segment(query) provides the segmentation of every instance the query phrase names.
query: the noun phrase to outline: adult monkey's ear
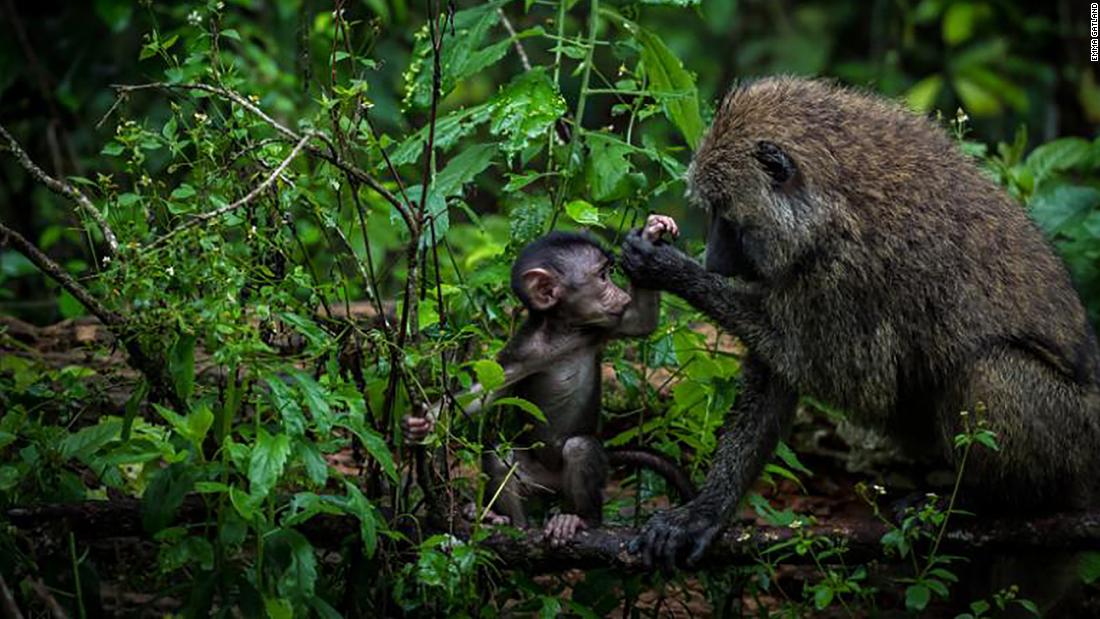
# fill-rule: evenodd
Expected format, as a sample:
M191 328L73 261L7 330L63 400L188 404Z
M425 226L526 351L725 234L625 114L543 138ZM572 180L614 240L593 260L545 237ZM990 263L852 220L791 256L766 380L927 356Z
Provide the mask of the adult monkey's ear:
M793 159L777 144L767 141L759 141L756 145L754 156L771 178L773 188L779 189L787 186L794 181L798 173L798 169Z
M523 289L530 303L530 308L539 311L549 310L557 304L563 291L558 277L549 270L541 268L532 268L523 272L521 277Z

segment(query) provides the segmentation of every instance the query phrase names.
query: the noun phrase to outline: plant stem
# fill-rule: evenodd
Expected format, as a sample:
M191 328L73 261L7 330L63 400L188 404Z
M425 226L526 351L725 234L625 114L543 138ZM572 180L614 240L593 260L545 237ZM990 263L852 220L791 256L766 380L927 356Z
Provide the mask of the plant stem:
M587 45L587 52L574 120L574 126L571 136L569 152L565 174L563 174L558 193L555 197L555 203L552 217L549 228L553 229L559 216L567 184L571 178L579 144L589 84L594 57L595 41L597 33L599 16L599 0L591 0L591 4L589 20L589 39Z

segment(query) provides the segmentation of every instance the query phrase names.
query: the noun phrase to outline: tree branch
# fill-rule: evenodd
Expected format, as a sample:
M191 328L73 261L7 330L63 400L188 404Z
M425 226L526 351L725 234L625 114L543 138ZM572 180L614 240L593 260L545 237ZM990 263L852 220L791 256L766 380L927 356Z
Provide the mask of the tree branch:
M35 164L18 143L4 127L0 124L0 134L22 167L35 179L57 194L67 198L75 203L89 216L93 219L103 235L111 256L118 253L118 240L102 212L98 210L89 198L70 184L53 178Z
M110 327L120 327L124 322L121 316L107 308L84 287L80 284L63 268L16 231L0 223L0 246L12 245L18 251L29 259L32 263L69 293L102 322Z
M371 175L341 157L328 137L320 133L314 133L315 137L325 142L328 147L327 151L312 145L305 145L307 152L328 162L369 187L396 208L410 232L419 229L408 205L405 204ZM122 96L134 91L154 89L173 90L195 90L207 92L236 103L258 117L286 137L296 142L302 139L300 135L274 119L246 98L231 90L201 83L175 84L160 82L141 84L115 84L111 86Z
M496 553L504 567L539 573L573 568L608 567L637 572L645 570L641 558L627 549L639 530L626 527L604 527L582 532L561 546L551 546L540 529L532 529L515 536L502 532L493 534L481 544ZM1031 520L1004 519L973 522L947 530L943 546L957 552L1024 551L1040 549L1100 550L1100 512L1055 514ZM9 509L6 515L13 527L32 530L62 520L82 540L128 537L148 537L142 528L140 500L128 499L50 504ZM732 524L711 546L698 569L755 564L772 547L797 535L799 531L786 527L763 526L743 521ZM847 546L845 561L883 560L881 539L888 529L878 520L869 516L835 518L809 528L808 534L829 537ZM297 526L300 531L319 547L337 547L360 530L358 520L350 516L319 515ZM205 523L209 515L201 499L194 495L186 500L175 517L178 523ZM810 553L783 558L787 564L809 563L814 560ZM469 530L465 523L456 523L455 531ZM425 536L448 528L422 531ZM406 533L415 537L415 530Z
M151 246L158 246L179 233L243 207L250 203L273 183L299 153L310 139L316 137L316 132L306 132L298 141L290 153L268 176L264 181L239 200L215 210L201 214L179 225L158 239L153 242Z

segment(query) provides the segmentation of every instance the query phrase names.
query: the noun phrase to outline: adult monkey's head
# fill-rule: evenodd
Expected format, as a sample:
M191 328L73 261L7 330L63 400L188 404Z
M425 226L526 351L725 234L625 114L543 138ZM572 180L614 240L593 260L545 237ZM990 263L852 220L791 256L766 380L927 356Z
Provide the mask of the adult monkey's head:
M708 211L709 227L705 267L710 271L752 280L772 281L782 277L821 248L820 240L842 214L842 197L834 194L837 167L833 152L836 133L859 128L842 126L848 122L830 106L832 89L823 83L782 78L770 78L735 87L725 98L688 171L688 198Z

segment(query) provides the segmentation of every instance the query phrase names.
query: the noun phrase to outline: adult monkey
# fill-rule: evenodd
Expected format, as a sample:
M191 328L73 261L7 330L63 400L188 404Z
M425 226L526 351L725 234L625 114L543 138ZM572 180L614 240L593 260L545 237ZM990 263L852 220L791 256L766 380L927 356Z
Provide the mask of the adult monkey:
M1096 503L1100 437L1100 353L1080 301L1063 267L1023 209L963 155L942 129L888 101L819 81L777 76L738 87L725 98L688 171L689 196L710 213L705 268L671 246L630 235L623 244L622 266L638 286L674 292L744 341L749 351L743 366L743 384L708 478L697 499L652 517L634 545L648 563L696 562L756 477L791 420L800 393L845 409L853 421L882 430L913 452L935 453L954 463L953 437L961 428L960 412L984 402L988 427L997 433L1001 451L973 450L964 472L968 498L1003 509L1082 508Z

